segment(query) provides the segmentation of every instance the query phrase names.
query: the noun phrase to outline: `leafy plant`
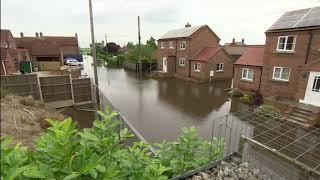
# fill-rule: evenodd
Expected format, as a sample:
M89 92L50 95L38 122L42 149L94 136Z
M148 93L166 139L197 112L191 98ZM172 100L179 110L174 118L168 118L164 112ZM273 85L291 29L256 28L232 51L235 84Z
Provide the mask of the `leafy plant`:
M245 92L241 98L240 96L240 101L245 104L252 104L252 96L250 94L246 93Z
M255 109L254 108L254 113L259 116L260 116L273 119L279 119L281 115L280 114L280 109L279 111L276 107L269 105L261 105L261 106Z
M52 125L46 131L36 139L35 148L31 150L21 146L19 143L13 146L11 137L1 138L1 179L62 179L66 180L75 179L140 179L150 180L157 179L162 180L182 173L214 160L221 155L223 147L223 140L214 140L212 145L198 136L195 128L183 128L182 133L178 138L177 142L173 142L169 143L165 142L160 145L159 156L154 156L148 148L150 145L140 142L136 142L131 146L124 145L125 141L133 136L127 128L119 130L120 122L117 118L117 113L106 108L105 112L97 111L103 120L95 120L92 127L81 130L76 130L76 123L69 118L63 121L46 120Z
M165 166L172 168L165 173L165 174L171 177L193 169L205 164L216 159L222 153L223 147L223 140L219 139L220 140L214 139L213 144L213 148L211 150L211 145L210 143L202 139L197 133L195 127L189 128L182 128L182 134L178 138L178 142L164 142L160 144L159 156L160 163ZM217 146L219 142L221 146ZM212 151L210 154L210 150Z

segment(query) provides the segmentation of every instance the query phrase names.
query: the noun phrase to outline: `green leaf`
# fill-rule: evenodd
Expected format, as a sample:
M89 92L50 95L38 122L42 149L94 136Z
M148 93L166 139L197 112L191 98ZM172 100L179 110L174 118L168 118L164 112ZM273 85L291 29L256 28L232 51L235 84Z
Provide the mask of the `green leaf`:
M99 172L104 173L106 170L105 166L104 166L100 164L99 163L96 167L96 168Z
M81 174L78 172L73 172L73 173L63 178L63 180L69 180L74 179L80 176Z
M29 165L23 173L24 176L32 178L45 178L45 176L40 170L37 166L34 166L30 165L30 167Z

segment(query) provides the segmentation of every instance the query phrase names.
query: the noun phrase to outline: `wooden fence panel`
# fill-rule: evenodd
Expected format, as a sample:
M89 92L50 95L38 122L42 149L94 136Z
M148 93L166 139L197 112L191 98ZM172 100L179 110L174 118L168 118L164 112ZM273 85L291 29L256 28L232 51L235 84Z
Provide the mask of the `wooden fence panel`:
M90 78L83 78L81 79L73 79L72 82L74 95L74 99L75 103L85 102L92 101L92 93L91 82Z
M56 76L44 77L40 77L40 81L42 94L43 100L46 102L60 101L67 100L73 100L72 95L71 87L70 76L68 75L64 76Z
M32 95L35 99L39 100L41 96L40 95L37 76L36 74L28 74L26 75L15 75L1 76L1 88L2 88L10 93L12 93L23 96Z

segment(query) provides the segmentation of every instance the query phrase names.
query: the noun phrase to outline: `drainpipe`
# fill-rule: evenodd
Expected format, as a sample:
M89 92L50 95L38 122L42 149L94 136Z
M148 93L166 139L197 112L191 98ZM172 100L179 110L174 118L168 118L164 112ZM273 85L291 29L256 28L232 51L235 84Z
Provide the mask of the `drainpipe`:
M188 40L188 50L187 54L188 52L189 66L189 72L188 77L191 78L191 65L190 52L190 46L191 42L190 44L191 40L190 42Z
M307 64L307 60L308 62L310 48L313 37L313 33L311 32L309 32L309 36L310 34L309 38L307 50L305 62L305 64Z
M261 74L260 72L260 77L258 90L261 94L260 90L261 88L262 72L262 69L264 68L260 67L259 66L260 70Z

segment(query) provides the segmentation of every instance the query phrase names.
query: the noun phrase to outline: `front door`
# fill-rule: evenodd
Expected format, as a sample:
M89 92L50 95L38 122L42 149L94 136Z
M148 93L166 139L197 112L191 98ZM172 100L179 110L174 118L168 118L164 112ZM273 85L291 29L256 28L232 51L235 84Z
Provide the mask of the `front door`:
M167 58L165 57L163 57L163 71L166 72L167 72Z
M315 106L320 106L320 72L310 72L307 86L304 100L303 102L308 104L317 105Z

